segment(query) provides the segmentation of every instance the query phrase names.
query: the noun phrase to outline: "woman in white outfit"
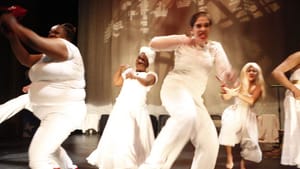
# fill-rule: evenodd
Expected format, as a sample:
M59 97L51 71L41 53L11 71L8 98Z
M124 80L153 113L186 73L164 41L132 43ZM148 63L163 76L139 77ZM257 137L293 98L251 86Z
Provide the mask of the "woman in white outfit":
M205 91L209 74L215 65L217 74L226 81L233 77L232 69L227 57L222 46L219 42L208 40L208 34L212 23L210 18L206 12L198 12L192 16L190 23L192 37L184 35L174 35L155 37L151 40L150 45L155 51L174 51L175 57L174 67L165 78L161 90L161 100L170 116L165 125L160 132L153 144L150 154L144 163L139 167L142 169L169 169L172 165L185 145L190 139L195 148L194 156L191 169L214 169L218 153L219 146L217 132L213 122L203 102L202 96Z
M9 13L5 13L0 16L0 22L3 34L6 35L10 43L12 50L19 61L25 66L30 67L29 75L31 82L29 96L31 105L34 115L40 119L40 125L34 135L29 148L29 166L33 169L53 169L53 160L59 164L61 169L69 169L68 162L69 157L61 145L67 138L72 131L81 127L83 121L86 113L85 96L85 90L84 67L81 55L78 49L71 41L75 34L75 28L70 23L56 25L52 27L47 38L39 36L34 32L18 23L15 17ZM30 54L22 44L33 49L42 54ZM77 168L75 165L71 168Z
M258 141L258 134L256 114L254 111L254 106L257 101L261 98L265 96L265 84L261 69L257 63L253 62L247 62L243 67L240 74L240 81L235 87L231 89L226 87L226 85L222 82L223 99L228 100L233 98L235 99L235 103L225 109L222 115L222 119L221 128L220 132L219 139L220 144L225 146L227 158L226 169L232 169L234 165L232 149L236 144L240 143L241 149L241 156L242 158L240 164L240 169L246 169L245 160L256 162L260 162L262 158L262 153L259 146Z
M281 164L284 165L297 166L297 168L300 168L300 120L300 65L300 51L294 53L289 56L280 64L273 70L272 74L275 79L282 85L287 89L285 94L284 105L284 111L285 115L284 124L284 130L282 151L281 158ZM292 75L288 78L286 75L288 72Z
M97 147L87 159L90 164L95 165L100 169L135 169L143 162L150 151L151 146L154 139L154 135L151 122L146 103L147 94L155 83L157 82L157 77L156 73L147 71L148 66L154 61L155 52L147 47L142 47L136 61L136 68L134 69L126 65L121 65L120 67L114 76L114 84L117 86L122 86L121 90L117 98L112 111L110 115L101 138Z
M4 103L0 105L0 124L20 112L21 112L21 110L25 109L31 112L32 112L32 108L30 102L29 94L28 93L30 84L26 86L24 86L22 90L25 93ZM66 156L66 158L68 169L75 169L76 167L76 165L74 165L72 160L68 157L70 156ZM60 168L56 161L52 161L53 167L53 169L58 169Z

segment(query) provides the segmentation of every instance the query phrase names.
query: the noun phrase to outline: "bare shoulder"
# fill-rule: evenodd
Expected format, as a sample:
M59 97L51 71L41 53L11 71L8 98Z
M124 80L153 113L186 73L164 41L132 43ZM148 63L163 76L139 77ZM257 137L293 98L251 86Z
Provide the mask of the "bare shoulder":
M298 52L295 52L288 56L288 58L296 61L296 60L300 62L300 51L296 51Z
M250 87L250 93L252 94L256 92L261 92L262 88L263 87L259 84L257 84Z

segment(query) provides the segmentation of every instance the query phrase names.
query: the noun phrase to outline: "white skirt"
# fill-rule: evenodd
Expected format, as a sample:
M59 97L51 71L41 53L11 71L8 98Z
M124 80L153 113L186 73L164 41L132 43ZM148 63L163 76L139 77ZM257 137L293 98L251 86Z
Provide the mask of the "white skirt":
M87 158L88 163L95 165L101 169L135 169L145 160L149 153L151 148L152 143L154 139L154 135L150 118L145 106L129 110L126 105L116 104L114 107L106 124L104 131L97 147Z

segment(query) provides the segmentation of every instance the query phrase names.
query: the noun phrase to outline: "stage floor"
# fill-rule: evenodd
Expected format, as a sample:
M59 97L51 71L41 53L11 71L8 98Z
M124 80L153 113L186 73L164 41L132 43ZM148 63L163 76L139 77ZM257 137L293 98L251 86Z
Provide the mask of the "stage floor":
M28 153L27 155L28 146L30 142L30 138L14 139L8 139L0 139L0 169L28 169ZM79 169L96 169L96 167L92 166L87 163L85 159L97 145L100 137L99 134L72 134L66 141L63 146L71 157L74 163L78 165ZM296 166L284 166L280 165L280 154L275 150L279 150L272 145L263 144L262 147L264 153L264 157L261 163L256 164L256 163L247 162L247 169L296 169ZM172 168L173 169L189 169L192 160L193 154L193 147L189 142L182 152ZM215 169L225 169L226 158L225 154L224 147L220 147L219 155L217 161ZM234 168L239 169L239 163L236 159ZM238 157L238 148L234 148L234 155Z

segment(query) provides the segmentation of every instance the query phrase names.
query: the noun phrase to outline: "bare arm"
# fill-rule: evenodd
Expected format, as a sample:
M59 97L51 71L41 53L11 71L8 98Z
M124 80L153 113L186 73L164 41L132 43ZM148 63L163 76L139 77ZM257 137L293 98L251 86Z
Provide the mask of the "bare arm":
M293 92L295 97L298 98L300 97L300 90L293 85L286 76L285 73L295 68L300 66L300 52L295 52L289 56L280 64L272 71L272 76L281 84L285 87Z
M38 61L43 56L40 54L32 55L28 53L28 52L21 43L19 39L14 35L10 35L9 40L11 47L12 50L14 54L21 64L27 67L30 67Z
M127 69L129 66L130 65L120 65L118 69L114 74L113 79L113 83L115 86L119 86L118 87L123 85L123 80L122 75L123 71Z
M24 85L22 89L23 93L28 93L30 86L30 84L29 84L25 86Z
M48 56L58 61L62 61L67 59L68 57L68 52L66 47L62 40L61 40L57 38L45 38L38 35L34 32L18 23L18 22L14 16L10 14L2 14L0 20L1 18L1 22L9 32L14 36L16 37L8 37L8 40L9 39L15 54L18 58L21 63L26 65L29 66L33 64L37 60L35 59L32 60L27 58L31 56L23 50L26 48L20 49L20 47L23 44L39 52L44 53Z
M226 93L222 94L222 98L225 100L228 100L232 98L233 97L237 97L251 105L254 105L259 98L261 97L262 91L261 86L255 86L255 87L252 92L251 90L251 95L241 93L239 90L239 88L232 88L234 89L225 88Z

